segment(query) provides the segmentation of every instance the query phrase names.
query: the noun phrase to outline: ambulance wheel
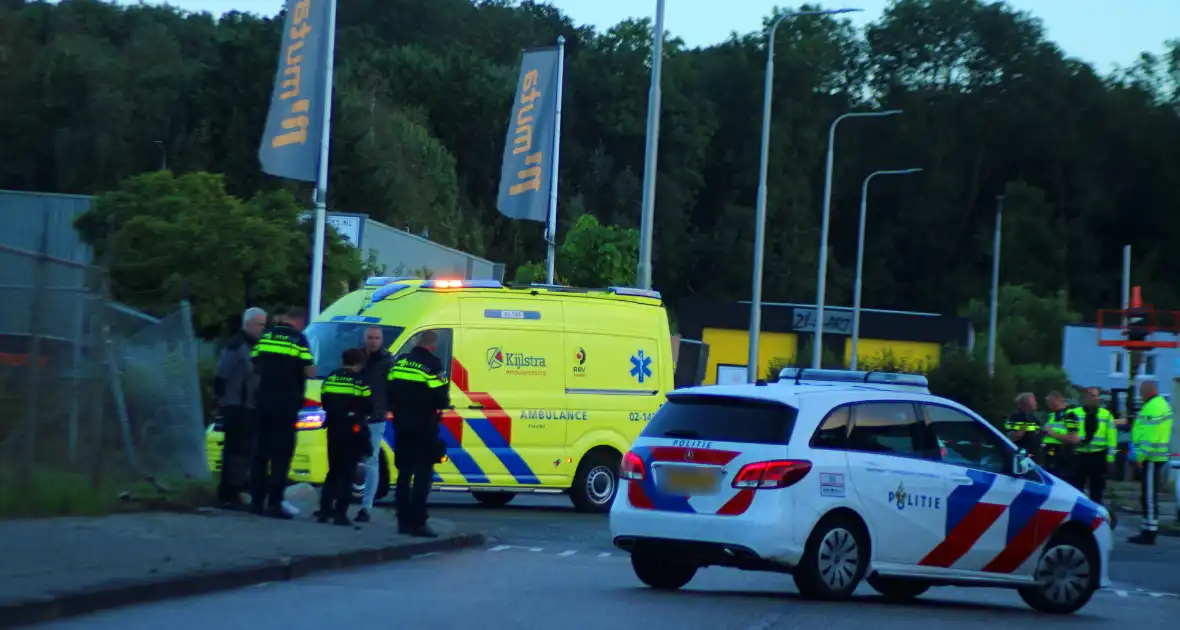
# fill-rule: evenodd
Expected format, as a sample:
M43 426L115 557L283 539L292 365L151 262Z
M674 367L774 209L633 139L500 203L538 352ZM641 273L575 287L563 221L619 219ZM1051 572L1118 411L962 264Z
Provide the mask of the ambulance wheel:
M507 492L472 492L472 495L481 505L489 507L504 507L514 499L515 494Z
M640 549L634 549L631 554L631 563L637 578L647 586L661 590L677 590L688 584L696 574L698 567L694 565L677 562L675 558L668 555Z
M881 576L874 574L866 579L867 583L887 600L898 601L906 601L917 598L930 589L931 585L925 582Z
M569 491L571 501L579 512L599 513L608 512L617 491L618 483L617 475L621 458L618 454L612 451L591 451L581 461L576 472L574 482Z
M868 561L868 537L861 522L847 514L836 513L828 515L817 524L808 539L802 559L793 574L794 582L801 595L807 598L826 600L837 600L850 598L865 574Z
M1019 589L1020 596L1030 607L1039 612L1054 614L1070 614L1082 608L1099 588L1100 574L1100 560L1096 544L1089 534L1076 531L1060 531L1051 539L1039 560L1034 575L1037 584Z

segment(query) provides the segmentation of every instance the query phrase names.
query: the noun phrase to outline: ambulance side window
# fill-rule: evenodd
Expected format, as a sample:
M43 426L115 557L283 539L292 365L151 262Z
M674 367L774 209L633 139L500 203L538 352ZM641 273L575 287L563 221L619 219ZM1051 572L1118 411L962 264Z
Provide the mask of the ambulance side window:
M409 339L405 342L394 356L399 356L412 350L429 330L437 335L437 346L434 353L442 363L445 377L450 378L452 352L453 348L453 331L449 328L435 328L418 331Z

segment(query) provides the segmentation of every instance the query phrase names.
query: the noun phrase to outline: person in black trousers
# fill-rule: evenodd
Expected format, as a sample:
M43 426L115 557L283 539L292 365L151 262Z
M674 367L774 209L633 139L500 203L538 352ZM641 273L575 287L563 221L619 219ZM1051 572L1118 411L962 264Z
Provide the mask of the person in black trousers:
M442 411L450 406L449 387L442 364L435 354L438 341L437 333L427 330L419 334L415 346L408 352L397 357L388 375L388 403L392 411L395 433L394 456L398 475L395 492L399 533L420 537L433 538L438 536L428 525L427 502L433 481L433 466L441 460L443 453L440 447L439 432Z
M252 350L253 362L259 379L257 392L258 422L259 433L251 471L252 494L251 512L280 519L293 518L283 508L284 495L296 441L296 423L303 404L307 379L315 376L315 368L308 341L302 332L306 324L306 310L297 308L289 310L279 317L279 323L266 331Z
M257 435L255 403L257 380L252 363L252 352L266 326L267 313L259 308L251 308L242 313L241 329L227 344L220 355L214 382L214 388L223 435L223 446L221 460L221 472L217 491L219 504L224 509L238 510L247 507L241 502L240 494L249 490L249 477Z
M341 367L328 376L321 389L321 400L326 418L328 461L329 468L322 488L320 509L315 516L320 523L332 522L338 525L353 525L346 514L352 493L351 480L359 461L368 455L370 444L370 435L366 425L373 410L372 390L360 373L364 367L367 359L365 352L359 348L345 351L342 356Z

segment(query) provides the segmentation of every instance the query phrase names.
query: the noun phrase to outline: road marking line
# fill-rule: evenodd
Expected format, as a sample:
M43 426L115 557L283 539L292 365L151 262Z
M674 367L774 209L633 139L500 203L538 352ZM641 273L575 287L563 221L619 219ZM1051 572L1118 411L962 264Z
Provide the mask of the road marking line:
M612 554L609 552L601 552L603 553L599 553L597 557L601 558L610 557Z
M532 547L534 548L529 548L529 551L532 552L539 552L543 551L543 548L542 548Z
M566 557L571 556L577 553L577 551L575 550L568 550L562 552L558 554L559 556Z
M510 548L512 546L506 545L499 545L489 549L488 551L503 551Z
M1116 594L1121 597L1128 597L1128 593L1124 590L1119 589L1115 589L1111 592L1114 592Z

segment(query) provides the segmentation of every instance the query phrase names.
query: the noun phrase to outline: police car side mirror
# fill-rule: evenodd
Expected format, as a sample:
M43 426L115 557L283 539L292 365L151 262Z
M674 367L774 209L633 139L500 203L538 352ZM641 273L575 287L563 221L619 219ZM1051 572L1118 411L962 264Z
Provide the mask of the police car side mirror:
M1035 470L1035 464L1024 449L1022 449L1014 455L1012 468L1014 476L1023 476Z

